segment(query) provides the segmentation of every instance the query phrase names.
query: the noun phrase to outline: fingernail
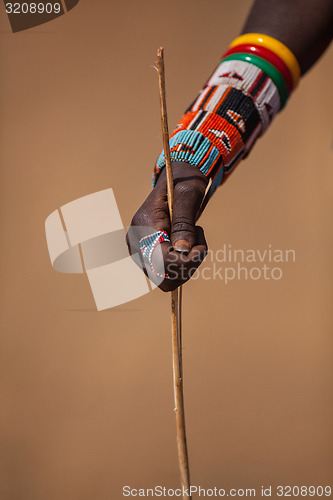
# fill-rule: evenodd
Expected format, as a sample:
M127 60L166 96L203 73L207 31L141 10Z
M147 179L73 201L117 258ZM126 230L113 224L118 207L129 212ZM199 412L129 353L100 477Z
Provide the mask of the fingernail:
M174 250L181 253L189 253L190 251L190 246L188 242L188 241L181 239L179 240L177 240L174 245Z

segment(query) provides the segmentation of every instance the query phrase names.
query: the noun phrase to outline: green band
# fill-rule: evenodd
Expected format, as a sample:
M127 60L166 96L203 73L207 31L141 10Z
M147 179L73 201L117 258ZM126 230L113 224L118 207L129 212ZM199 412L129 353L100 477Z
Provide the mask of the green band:
M281 100L280 110L284 107L288 98L288 90L285 83L284 79L280 72L270 63L264 59L255 55L239 52L241 53L235 53L225 58L220 62L222 62L229 60L238 60L250 63L260 68L269 76L276 86L278 90Z

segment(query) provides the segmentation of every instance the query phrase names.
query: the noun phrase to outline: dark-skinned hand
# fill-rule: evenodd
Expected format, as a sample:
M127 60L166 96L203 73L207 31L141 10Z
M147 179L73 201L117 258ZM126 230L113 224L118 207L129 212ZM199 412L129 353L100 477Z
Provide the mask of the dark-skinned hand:
M204 259L207 252L207 246L203 230L200 226L196 226L196 218L205 194L208 180L196 167L184 162L176 162L172 164L174 184L174 197L173 218L171 224L168 206L167 193L166 170L163 169L154 188L133 217L126 239L131 255L140 254L139 243L140 239L155 231L165 230L171 239L171 243L166 242L160 243L161 251L154 250L152 257L154 268L159 272L168 276L161 283L161 278L155 279L150 272L150 277L164 291L171 291L188 281ZM144 261L143 271L148 265Z

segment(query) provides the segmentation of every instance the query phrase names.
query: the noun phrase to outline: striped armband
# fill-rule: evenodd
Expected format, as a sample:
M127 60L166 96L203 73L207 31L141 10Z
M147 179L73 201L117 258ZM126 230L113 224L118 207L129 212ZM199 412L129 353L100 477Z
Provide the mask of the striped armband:
M172 162L186 162L197 167L207 177L212 179L209 196L213 194L217 188L240 160L248 154L259 136L265 132L275 116L285 105L290 94L298 82L300 70L296 59L288 48L273 38L258 34L247 34L240 37L234 41L196 99L187 110L170 137L170 153ZM161 171L165 166L164 150L162 151L155 165L153 177L154 186Z

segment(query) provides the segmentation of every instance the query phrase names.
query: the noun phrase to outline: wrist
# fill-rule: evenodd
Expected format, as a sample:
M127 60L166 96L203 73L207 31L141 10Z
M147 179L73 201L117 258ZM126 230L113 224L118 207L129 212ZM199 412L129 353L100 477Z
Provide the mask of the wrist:
M185 183L199 191L201 191L204 193L208 184L209 180L197 167L190 164L182 161L176 162L171 162L171 168L172 166L174 184ZM164 167L159 176L155 186L158 187L162 185L165 186L166 182L166 170Z

